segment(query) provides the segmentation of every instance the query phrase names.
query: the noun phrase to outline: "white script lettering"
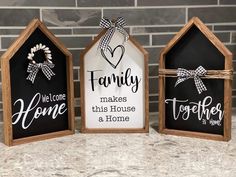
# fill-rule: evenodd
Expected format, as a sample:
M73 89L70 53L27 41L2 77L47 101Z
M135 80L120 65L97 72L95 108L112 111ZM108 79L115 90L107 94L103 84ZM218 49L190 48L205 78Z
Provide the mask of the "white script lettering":
M200 122L203 118L203 115L208 121L211 119L212 115L218 115L218 123L214 123L217 125L221 125L220 124L219 122L223 119L224 113L221 109L221 104L219 103L216 104L216 106L212 106L212 97L210 96L206 96L202 101L196 102L189 102L188 99L184 100L178 100L175 98L171 99L167 99L166 98L165 103L168 104L172 103L172 111L173 117L176 121L180 116L183 120L188 120L191 114L197 114L198 119ZM213 125L213 123L210 124Z
M54 106L47 107L41 108L43 107L38 107L38 104L42 101L41 98L42 98L40 93L36 93L34 96L26 109L25 108L24 100L22 99L18 99L14 102L14 106L18 104L20 104L20 108L19 111L12 115L12 124L14 125L21 121L22 128L25 129L29 128L35 119L37 119L41 116L47 116L45 115L51 116L52 119L56 119L58 115L62 115L63 114L67 111L66 104L64 103L59 104L55 104ZM33 118L28 116L29 112L33 111L34 110Z

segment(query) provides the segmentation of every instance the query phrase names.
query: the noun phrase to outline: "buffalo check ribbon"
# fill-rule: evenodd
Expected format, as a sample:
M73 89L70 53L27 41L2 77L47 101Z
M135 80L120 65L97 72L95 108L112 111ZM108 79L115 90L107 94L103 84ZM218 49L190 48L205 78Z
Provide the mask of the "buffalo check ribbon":
M27 78L25 79L32 81L30 82L34 83L34 81L39 70L42 70L43 73L47 78L49 81L53 75L54 77L55 73L50 69L54 67L54 64L50 62L46 61L42 62L44 63L29 63L27 70L27 71L29 74Z
M172 77L178 77L178 78L175 85L176 86L182 82L190 78L194 78L194 81L199 94L207 90L202 80L203 79L220 79L233 80L233 69L219 70L207 70L201 66L200 66L195 70L187 70L182 68L174 69L169 69L160 67L158 72L159 74L159 78Z
M107 29L107 30L105 34L100 41L99 46L100 49L105 50L106 50L110 42L112 37L116 30L118 30L122 35L123 33L124 38L124 42L126 42L127 41L129 37L128 33L124 30L124 27L126 23L124 18L122 17L118 17L117 19L113 21L107 18L102 18L99 25L102 28Z
M207 91L207 89L203 82L201 78L202 77L206 75L207 71L204 67L200 66L195 70L192 70L190 71L183 68L178 68L177 71L177 76L178 78L175 84L175 87L179 84L189 79L190 78L194 78L195 85L199 94L200 94L204 91Z

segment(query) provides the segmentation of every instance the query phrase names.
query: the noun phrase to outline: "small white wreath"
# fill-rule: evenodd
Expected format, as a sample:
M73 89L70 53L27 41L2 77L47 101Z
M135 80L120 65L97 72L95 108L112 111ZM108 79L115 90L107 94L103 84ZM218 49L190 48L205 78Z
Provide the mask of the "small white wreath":
M28 57L27 57L33 64L37 64L36 63L33 58L34 57L34 53L40 50L43 50L44 52L46 61L49 61L47 62L52 63L51 58L52 60L52 55L50 50L49 47L45 46L47 45L43 45L40 43L38 44L32 48L31 47L31 51L32 52L28 53Z

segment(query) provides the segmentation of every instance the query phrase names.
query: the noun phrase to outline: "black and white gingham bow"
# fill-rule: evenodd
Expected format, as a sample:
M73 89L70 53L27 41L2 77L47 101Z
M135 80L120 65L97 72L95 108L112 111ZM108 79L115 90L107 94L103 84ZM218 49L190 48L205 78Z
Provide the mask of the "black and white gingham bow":
M54 67L54 64L47 61L42 62L44 63L29 63L27 70L28 73L30 73L27 78L27 80L30 80L33 84L34 82L34 81L39 70L40 68L44 74L47 78L48 80L52 79L50 78L56 74L50 69Z
M101 27L107 29L106 33L105 34L100 41L99 46L100 49L105 50L106 50L116 29L122 34L123 34L124 38L124 42L128 40L129 36L127 32L125 31L123 27L125 26L125 21L123 17L118 17L114 22L109 19L105 18L102 18L99 25Z
M203 93L202 92L207 90L207 89L202 80L201 81L201 77L206 75L207 72L204 67L200 66L194 71L190 71L183 68L178 68L177 71L177 76L178 78L175 84L175 87L180 83L190 78L194 78L195 85L199 94Z

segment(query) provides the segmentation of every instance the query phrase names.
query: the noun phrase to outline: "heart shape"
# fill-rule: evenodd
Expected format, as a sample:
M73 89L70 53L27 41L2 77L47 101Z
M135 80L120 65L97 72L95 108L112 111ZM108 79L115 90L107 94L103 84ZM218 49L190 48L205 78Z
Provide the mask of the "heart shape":
M113 59L115 53L116 49L120 48L121 50L122 51L120 56L119 59L118 59L115 61L110 61L104 52L104 50L101 50L101 53L102 55L109 64L110 64L115 70L117 66L118 66L122 59L125 51L125 49L123 45L120 45L116 46L112 51L112 49L109 45L107 48L110 53L111 58Z

